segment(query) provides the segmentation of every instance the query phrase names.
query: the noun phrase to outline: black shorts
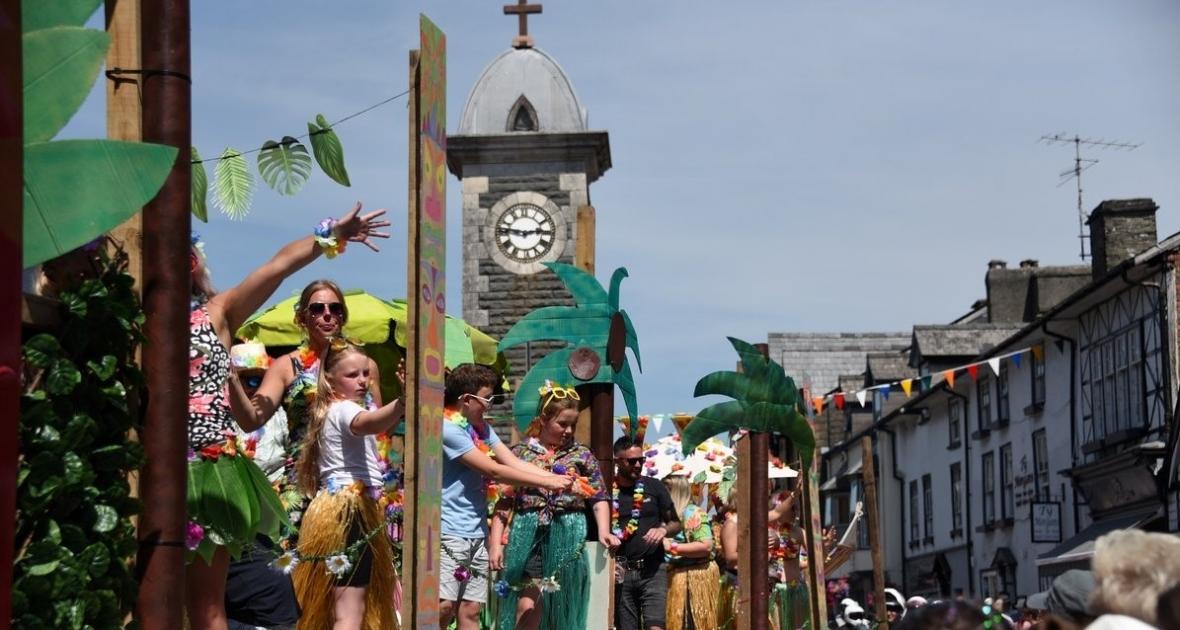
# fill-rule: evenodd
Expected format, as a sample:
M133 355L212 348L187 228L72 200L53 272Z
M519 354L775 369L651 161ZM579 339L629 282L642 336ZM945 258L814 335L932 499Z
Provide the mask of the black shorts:
M336 585L341 586L350 586L361 587L366 586L370 583L373 560L373 555L369 543L361 547L359 556L348 573L336 579ZM351 546L356 542L363 539L368 532L358 514L354 520L348 532L347 545ZM384 535L383 531L376 534L376 536Z

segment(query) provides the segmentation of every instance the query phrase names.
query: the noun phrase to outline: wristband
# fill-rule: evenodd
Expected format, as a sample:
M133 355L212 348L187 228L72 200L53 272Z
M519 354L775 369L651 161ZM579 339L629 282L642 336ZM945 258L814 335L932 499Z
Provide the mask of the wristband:
M670 543L670 553L675 556L680 554L679 553L678 549L679 545L675 540Z
M328 218L323 220L314 228L313 233L316 242L324 252L326 257L330 260L345 251L347 241L338 239L334 231L337 221L333 218Z

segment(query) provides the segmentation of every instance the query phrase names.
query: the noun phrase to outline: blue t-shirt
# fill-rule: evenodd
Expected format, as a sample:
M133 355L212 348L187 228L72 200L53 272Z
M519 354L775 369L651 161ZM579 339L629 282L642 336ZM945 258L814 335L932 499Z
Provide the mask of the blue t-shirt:
M459 458L476 447L466 428L451 422L443 421L443 469L441 511L441 533L464 538L485 538L488 532L487 518L488 514L487 497L484 477L480 473L461 462ZM490 447L500 444L500 440L490 424L485 424L487 435L482 439Z

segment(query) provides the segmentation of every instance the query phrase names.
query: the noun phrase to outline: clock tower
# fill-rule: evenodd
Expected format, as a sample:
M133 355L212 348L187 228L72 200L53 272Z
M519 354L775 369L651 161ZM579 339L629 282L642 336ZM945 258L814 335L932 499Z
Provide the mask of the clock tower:
M525 314L539 307L573 304L561 281L543 265L548 262L574 263L578 208L590 205L589 186L611 167L608 133L589 130L587 113L563 69L549 54L534 46L527 30L527 14L540 12L541 6L522 2L505 7L505 13L519 15L520 28L511 48L497 56L483 71L468 96L456 133L447 136L447 166L462 182L463 312L464 320L499 339ZM508 351L511 370L508 379L515 386L531 366L553 348L545 343Z

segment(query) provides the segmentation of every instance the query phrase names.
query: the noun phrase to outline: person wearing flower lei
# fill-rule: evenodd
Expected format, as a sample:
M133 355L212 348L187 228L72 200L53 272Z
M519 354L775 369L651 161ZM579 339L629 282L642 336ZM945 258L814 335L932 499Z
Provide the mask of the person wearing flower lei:
M187 501L186 609L192 629L226 628L225 589L229 563L258 533L271 540L278 539L280 525L288 520L266 477L248 457L239 455L231 423L235 420L246 431L256 430L263 422L230 368L229 348L233 332L272 295L282 281L317 258L324 250L318 236L310 235L285 245L271 260L249 274L238 286L216 293L210 279L202 242L194 235L190 249L191 303L189 330L189 377L187 439L189 451ZM368 239L389 236L377 231L390 223L380 220L384 209L361 216L359 204L332 226L331 238L338 245L351 240L372 246ZM227 500L236 505L258 505L258 510L224 510Z
M331 342L323 358L303 446L295 467L301 492L315 495L306 510L297 550L284 555L286 569L294 565L294 585L302 611L300 627L315 628L382 629L398 627L392 604L396 579L391 541L384 534L384 515L379 501L385 490L384 474L379 461L376 435L391 429L405 414L404 402L401 397L373 411L363 407L372 376L368 367L370 359L356 346L340 338Z
M681 533L681 523L666 487L657 479L640 475L645 459L642 447L625 434L614 443L615 485L612 491L612 531L621 541L616 553L615 626L618 630L660 629L665 628L667 585L667 575L664 560L664 539Z
M587 535L586 505L591 505L601 544L613 550L619 540L609 530L610 512L598 462L589 449L573 438L578 419L579 396L575 389L546 382L539 392L538 414L527 431L528 438L512 447L512 452L521 459L560 475L569 475L579 481L570 491L553 493L525 487L500 501L492 518L488 545L490 569L502 571L497 587L503 596L500 602L497 627L501 630L546 628L553 629L583 628L586 624L589 600L589 564L582 551ZM506 528L510 529L506 549L502 541Z
M444 395L443 452L440 545L440 627L445 627L457 618L458 630L478 630L481 610L487 599L489 566L487 549L488 523L488 481L519 486L531 486L554 492L567 491L575 481L571 476L555 474L520 459L500 440L484 415L494 402L493 393L501 378L490 367L470 363L457 366L447 375Z
M343 293L337 284L329 280L320 279L305 285L295 306L293 321L305 331L305 343L272 363L252 399L258 421L263 423L279 410L285 411L288 421L287 429L285 474L276 482L280 497L294 527L288 534L283 546L293 548L297 539L297 528L310 497L304 496L299 490L294 466L308 426L308 410L315 399L321 358L331 340L340 336L349 316ZM369 364L371 388L363 404L367 407L376 408L381 406L382 398L378 385L381 377L376 363L370 359Z
M713 628L718 627L719 572L717 564L711 561L714 546L712 530L707 513L694 501L693 486L684 467L671 471L664 480L683 526L680 533L664 539L665 561L668 565L668 590L666 612L667 630L679 630Z

